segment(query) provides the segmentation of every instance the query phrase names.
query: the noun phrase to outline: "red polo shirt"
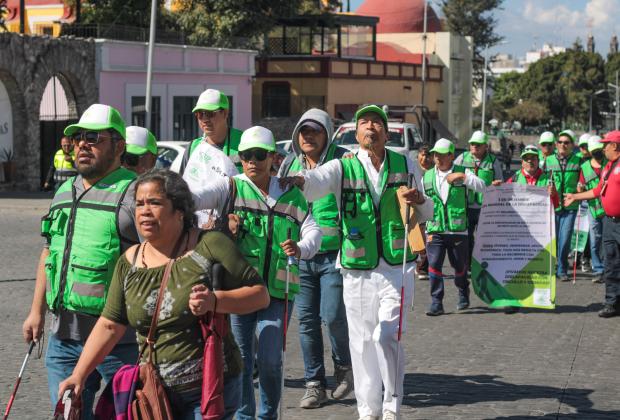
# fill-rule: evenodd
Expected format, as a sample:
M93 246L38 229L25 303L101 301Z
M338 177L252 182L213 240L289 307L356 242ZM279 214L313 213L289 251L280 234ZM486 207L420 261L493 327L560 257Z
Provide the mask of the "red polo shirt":
M531 185L535 186L538 180L543 173L543 171L539 168L536 173L532 176L522 169L521 168L521 173L525 176L527 185ZM559 196L557 192L551 195L551 201L554 207L554 208L559 206ZM514 182L512 176L506 183L510 183Z
M602 191L603 185L603 181L614 162L609 161L601 173L601 179L598 186L593 189L595 197L600 197L606 215L613 217L620 217L620 161L615 166L607 181L607 185L604 192Z

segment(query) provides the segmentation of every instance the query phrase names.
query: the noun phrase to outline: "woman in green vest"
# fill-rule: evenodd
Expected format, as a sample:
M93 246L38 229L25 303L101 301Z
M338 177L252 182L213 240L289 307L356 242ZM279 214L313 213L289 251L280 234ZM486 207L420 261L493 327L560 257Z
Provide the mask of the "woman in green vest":
M250 314L231 317L233 334L240 348L244 364L241 389L241 405L235 416L239 420L247 420L257 418L276 418L281 396L281 380L283 373L282 354L286 283L287 279L287 258L306 259L312 258L321 245L321 232L313 218L307 202L298 188L282 189L279 184L279 178L269 175L276 147L273 135L267 128L256 126L244 131L239 146L239 151L244 173L229 179L219 179L192 190L197 209L214 209L225 216L230 203L234 206L232 219L237 224L236 243L244 257L254 266L268 286L271 302L267 308ZM290 272L288 318L292 312L294 299L299 290L299 273L297 265L288 266ZM257 411L253 383L253 368L255 359L258 365L260 406ZM255 349L255 335L258 339Z
M588 215L590 229L589 233L591 257L592 268L595 277L591 280L595 283L603 283L602 276L604 269L604 265L601 257L602 253L602 219L605 214L600 198L596 198L588 201L589 210ZM607 163L603 152L604 144L600 142L601 138L598 136L592 136L588 138L588 150L592 157L582 164L579 183L579 192L588 191L596 187L600 180L600 176L602 169Z

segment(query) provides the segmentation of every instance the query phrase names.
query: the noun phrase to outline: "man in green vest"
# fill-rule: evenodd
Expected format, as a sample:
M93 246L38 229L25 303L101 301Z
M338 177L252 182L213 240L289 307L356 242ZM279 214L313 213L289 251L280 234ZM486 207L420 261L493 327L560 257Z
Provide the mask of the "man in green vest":
M361 419L396 419L402 403L405 355L398 337L402 285L405 289L403 303L406 308L411 302L415 257L404 245L405 231L397 202L397 190L402 186L406 186L411 175L414 188L406 188L402 196L415 210L418 223L432 218L432 202L425 200L421 190L421 175L418 165L405 156L387 149L388 131L387 116L381 107L366 104L355 112L356 138L360 146L355 156L327 162L317 168L305 171L302 175L283 178L283 183L301 186L308 201L314 202L330 194L335 195L339 211L339 226L342 236L337 263L343 277L343 295L349 332L349 342L358 412ZM403 332L406 326L406 310L402 314ZM407 276L401 275L404 267ZM408 262L402 267L404 257Z
M232 176L243 170L238 154L238 149L242 131L229 126L230 103L227 95L217 89L206 89L199 97L193 112L196 118L199 128L203 135L193 140L188 146L182 160L180 174L183 175L190 160L200 145L208 145L207 150L212 151L213 159L209 164L218 166L227 176ZM222 161L221 154L215 153L213 149L221 151L237 168L237 172L231 174L228 162Z
M62 183L71 177L76 175L77 173L75 169L75 154L73 148L72 140L64 135L61 140L61 148L54 155L52 166L50 166L44 185L44 189L46 190L50 189L53 184L56 190L59 188Z
M542 170L546 172L546 159L554 154L555 147L555 143L556 139L554 134L550 131L546 131L541 134L539 140L540 151L539 154L539 164Z
M299 322L299 333L304 365L304 372L306 391L300 402L300 408L317 408L327 402L323 339L321 323L325 324L332 349L332 356L337 386L332 392L332 398L339 400L344 398L353 390L353 382L347 322L342 293L342 276L336 266L337 257L341 242L338 219L338 209L335 194L330 194L311 204L312 214L323 233L320 251L312 259L300 261L300 292L295 301ZM317 109L311 109L302 115L293 132L292 139L293 153L286 158L280 169L280 177L298 174L304 170L314 169L331 160L341 158L348 150L331 143L333 128L331 119L325 111Z
M605 213L600 198L595 198L588 201L589 237L592 269L595 277L591 280L595 283L604 283L602 278L604 269L604 265L601 257L602 253L602 220ZM595 135L588 138L588 148L591 158L581 165L581 169L578 192L582 192L591 190L597 186L599 182L602 169L607 163L603 150L604 145L601 141L601 137Z
M67 127L63 133L73 140L78 175L64 182L55 195L48 213L42 220L42 235L47 239L38 264L33 301L30 312L23 325L23 334L26 341L38 340L43 333L46 309L51 312L51 324L45 363L48 373L48 383L52 406L56 406L59 383L71 374L79 358L84 344L105 304L108 289L117 259L128 248L139 241L134 222L134 200L133 187L136 174L120 166L120 159L125 149L125 123L116 109L106 105L94 104L85 111L78 123ZM134 363L137 357L135 332L129 331L87 380L83 394L83 419L93 419L92 406L102 378L106 383L123 364Z
M486 186L494 184L501 183L503 179L503 173L500 161L492 154L488 151L488 135L482 131L475 131L472 135L469 141L469 146L470 150L463 153L454 160L454 164L469 169L478 177L483 180ZM467 267L469 264L473 250L475 238L474 234L477 227L483 200L483 192L470 192L468 195L468 238L469 246Z
M466 310L469 306L469 283L467 277L468 260L470 243L467 239L469 219L468 214L470 210L468 197L470 194L483 192L486 185L484 181L474 173L472 169L459 165L454 164L455 145L447 139L438 139L432 150L435 166L424 174L423 183L425 197L434 204L434 219L426 223L427 244L426 249L429 266L429 276L432 302L426 314L431 317L444 314L443 300L444 294L444 284L442 270L446 253L455 272L454 281L459 293L457 311Z
M219 178L205 184L191 188L197 209L216 209L224 216L233 203L233 217L238 223L236 242L243 255L251 263L267 284L271 298L270 305L265 309L246 315L231 315L232 331L241 351L244 367L238 391L241 395L241 404L235 415L238 420L277 418L278 407L281 398L282 356L287 257L305 260L311 259L321 247L321 231L314 220L307 202L298 188L281 189L278 178L270 175L274 154L276 150L275 140L271 131L263 127L256 126L244 131L239 146L239 151L244 173L231 178ZM294 299L300 289L299 271L297 265L292 265L289 287L289 318L292 312ZM253 382L253 368L255 359L258 367L260 405L257 411ZM255 335L259 339L255 347Z
M579 203L576 202L567 207L564 204L564 195L569 194L576 193L580 170L581 162L578 156L573 153L574 145L574 133L568 129L560 133L557 140L556 145L557 150L555 154L545 159L545 170L552 178L559 195L559 203L555 210L555 219L557 247L557 255L558 265L556 275L559 281L567 282L569 279L567 273L568 259L568 255L570 251L570 244L578 207Z
M156 138L148 129L137 126L130 126L126 128L126 151L122 158L122 166L140 175L154 168L157 161L158 151Z

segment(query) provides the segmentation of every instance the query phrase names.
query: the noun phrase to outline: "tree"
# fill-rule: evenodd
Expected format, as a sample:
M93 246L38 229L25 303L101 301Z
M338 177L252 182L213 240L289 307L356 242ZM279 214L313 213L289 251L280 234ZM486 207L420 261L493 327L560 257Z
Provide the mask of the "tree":
M516 105L521 98L520 83L522 75L519 73L514 71L502 74L493 81L493 98L497 107L506 110Z
M104 24L129 26L139 28L148 28L150 24L151 0L88 0L82 2L82 12L80 24ZM157 29L176 29L175 21L168 10L163 7L165 0L158 0ZM71 6L75 5L76 0L66 0L67 5Z
M514 121L518 121L525 125L532 126L538 126L548 121L549 113L548 109L543 105L537 102L530 100L522 101L513 107L507 110L507 115L510 120Z
M495 32L497 21L493 16L492 12L500 7L504 0L442 0L442 11L446 19L449 30L464 36L472 36L474 44L474 82L476 86L480 86L482 82L484 62L482 53L487 46L491 47L498 44L504 38Z

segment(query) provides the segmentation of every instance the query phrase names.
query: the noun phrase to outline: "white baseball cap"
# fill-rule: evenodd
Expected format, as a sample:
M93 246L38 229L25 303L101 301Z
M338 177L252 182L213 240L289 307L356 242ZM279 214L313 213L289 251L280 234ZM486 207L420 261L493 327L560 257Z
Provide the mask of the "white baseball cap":
M488 135L482 131L478 130L473 133L469 141L470 144L488 144Z
M589 137L588 142L588 151L591 152L604 148L605 144L601 142L601 137L596 135L593 135Z
M444 138L438 139L434 146L429 152L443 154L454 153L455 149L455 147L453 143L449 140Z
M192 111L193 112L200 110L215 111L221 109L229 109L229 101L227 96L223 93L218 90L214 89L208 89L202 92L197 101L196 105Z
M255 148L260 148L273 153L276 149L275 139L272 132L267 128L260 126L253 126L242 133L238 150L239 152Z
M131 154L138 155L142 155L149 152L157 156L157 143L155 137L148 129L137 126L130 126L126 128L126 151Z
M588 133L583 133L579 138L578 142L578 146L587 146L589 138L592 137L592 134Z

